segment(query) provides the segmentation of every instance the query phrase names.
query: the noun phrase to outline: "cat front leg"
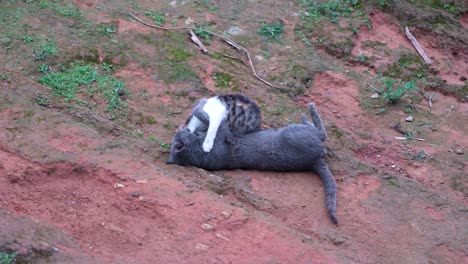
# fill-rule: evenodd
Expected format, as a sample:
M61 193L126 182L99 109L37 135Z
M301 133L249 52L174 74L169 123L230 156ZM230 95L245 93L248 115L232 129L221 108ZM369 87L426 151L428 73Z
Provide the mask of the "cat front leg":
M203 111L208 114L209 118L209 124L207 133L204 141L202 147L205 152L210 152L213 147L214 142L219 127L221 123L227 116L227 111L225 106L216 98L209 98L205 106L203 107Z

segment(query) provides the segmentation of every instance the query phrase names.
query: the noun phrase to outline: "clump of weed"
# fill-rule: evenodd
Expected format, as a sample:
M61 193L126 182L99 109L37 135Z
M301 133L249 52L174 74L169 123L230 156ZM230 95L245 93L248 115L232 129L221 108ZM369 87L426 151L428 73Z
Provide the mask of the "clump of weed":
M113 35L113 34L117 33L117 25L115 22L112 22L108 23L102 23L98 24L97 29L100 33L109 37L112 37Z
M361 52L358 56L358 59L360 63L364 63L368 61L369 57L366 55L362 53Z
M283 36L284 24L283 20L278 19L270 23L262 22L262 24L261 28L256 31L261 35L264 36L269 39L277 40L281 40Z
M34 38L32 36L26 35L24 36L23 37L23 43L30 43L34 42Z
M232 76L227 73L221 72L215 72L213 75L213 79L216 81L215 84L216 87L228 87L230 84L232 80Z
M158 15L155 11L151 10L152 11L145 11L144 14L147 17L153 20L154 23L158 26L163 26L165 22L166 22L164 13L158 13Z
M43 106L49 106L51 102L50 99L42 95L38 95L37 97L36 95L35 101L38 105Z
M312 43L308 40L307 36L302 30L298 29L295 30L296 35L300 40L304 42L305 45L311 47L312 45Z
M58 53L58 49L56 47L56 41L46 40L40 42L32 48L34 58L37 60L43 60L49 55L54 55Z
M131 134L134 136L143 137L143 131L139 129L136 130L132 131L131 130Z
M201 11L200 8L203 7L207 8L209 11L213 12L217 10L217 7L213 4L211 0L202 0L204 1L199 0L195 0L193 6L198 8L196 9L200 11Z
M16 257L17 253L16 252L10 253L4 252L0 252L0 264L11 264L15 262Z
M82 16L81 12L79 8L72 4L62 5L59 4L54 1L53 7L57 13L65 17L72 18L81 18Z
M416 83L412 80L402 83L401 81L382 77L381 79L383 83L383 89L381 92L383 98L390 104L395 104L399 102L402 96L406 94L408 91L417 89Z

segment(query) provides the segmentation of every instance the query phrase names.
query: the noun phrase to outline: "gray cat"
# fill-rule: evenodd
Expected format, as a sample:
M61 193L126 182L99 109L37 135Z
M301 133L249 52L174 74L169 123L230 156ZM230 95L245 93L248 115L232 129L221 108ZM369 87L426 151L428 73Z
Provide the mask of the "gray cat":
M241 94L225 94L209 98L201 109L208 115L210 120L202 147L205 152L210 152L213 146L214 141L216 137L219 126L223 120L227 120L231 132L235 135L242 135L260 130L261 122L261 113L257 104L252 100L246 96ZM186 122L185 125L187 129L193 133L198 129L206 129L205 124L192 114Z
M206 133L202 131L196 131L192 133L186 129L178 131L172 141L171 152L167 163L185 166L194 166L209 170L236 169L252 169L274 171L304 171L315 170L320 176L325 188L327 209L332 222L337 224L336 209L336 184L333 176L323 158L326 153L324 142L327 136L324 126L315 106L312 102L309 106L309 110L313 123L309 122L306 117L302 116L302 124L294 124L278 129L268 129L243 135L233 136L225 120L221 124L211 152L207 153L202 151L201 147ZM209 116L202 110L207 99L202 99L192 112L202 123L209 124Z

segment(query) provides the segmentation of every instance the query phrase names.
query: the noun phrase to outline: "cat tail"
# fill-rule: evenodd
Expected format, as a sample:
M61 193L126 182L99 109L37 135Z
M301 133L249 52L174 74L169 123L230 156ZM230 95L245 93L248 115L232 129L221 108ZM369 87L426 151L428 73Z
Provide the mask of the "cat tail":
M326 207L328 211L329 216L331 220L334 224L338 225L338 220L336 214L336 192L337 192L335 179L334 178L327 165L323 159L318 160L320 161L315 162L314 167L313 165L314 170L318 173L321 178L324 185L325 192L326 196Z

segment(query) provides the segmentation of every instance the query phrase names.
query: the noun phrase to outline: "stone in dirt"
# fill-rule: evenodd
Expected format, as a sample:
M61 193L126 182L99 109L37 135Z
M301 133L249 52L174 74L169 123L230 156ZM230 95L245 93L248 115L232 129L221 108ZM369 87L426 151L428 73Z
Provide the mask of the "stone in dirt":
M123 188L126 186L120 183L116 183L114 186L114 188L118 189L119 188Z
M205 244L201 243L196 243L195 245L195 249L202 251L207 251L209 248L209 246Z
M210 231L214 230L214 227L211 225L207 223L203 223L201 227L206 231Z
M229 241L232 240L227 237L219 233L218 232L215 236L218 238L219 238L226 241Z
M228 33L232 35L236 35L241 34L243 30L241 29L237 26L230 26L228 29Z
M413 116L409 116L404 120L407 122L413 122L414 118Z
M221 213L225 219L229 218L231 215L232 214L226 211L222 211Z
M459 155L463 155L464 153L465 152L461 149L455 149L454 152Z

